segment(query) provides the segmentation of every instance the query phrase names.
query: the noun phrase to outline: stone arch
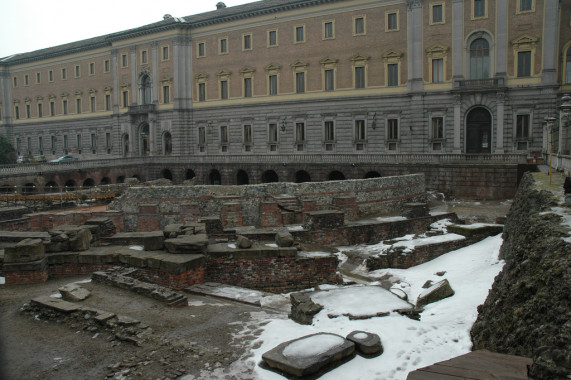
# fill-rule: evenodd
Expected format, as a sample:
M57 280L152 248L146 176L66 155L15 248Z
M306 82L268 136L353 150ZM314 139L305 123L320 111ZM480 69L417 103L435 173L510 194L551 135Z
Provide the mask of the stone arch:
M101 184L102 186L111 184L111 182L110 178L107 177L103 177L100 182L100 186Z
M194 178L195 178L196 174L195 173L192 169L187 169L185 173L185 180L190 180Z
M237 181L237 185L248 185L249 183L249 177L246 171L242 170L239 170L237 173L236 177Z
M335 181L344 180L346 179L344 174L342 172L338 171L333 171L329 173L328 178L327 176L328 181Z
M271 170L267 170L263 172L262 177L262 183L272 183L279 182L279 177L277 173L275 171Z
M77 188L78 187L77 184L74 180L70 179L71 180L66 181L64 185L64 189L66 192L69 191L75 191Z
M120 184L125 182L125 176L121 176L123 175L119 176L118 176L116 180L117 181L115 182Z
M300 171L295 172L295 183L298 183L311 182L311 178L309 173L307 171L303 170L298 170Z
M219 171L215 169L213 169L210 171L209 178L209 184L212 185L221 185L221 175Z
M47 193L55 193L59 192L59 185L54 181L48 181L44 186L44 192Z
M466 139L465 143L466 145L466 153L471 153L475 154L484 153L491 153L492 139L492 114L487 108L480 106L473 108L466 113L466 134L465 132Z
M364 179L377 178L381 177L380 173L379 173L376 171L370 171L365 174Z
M166 168L161 171L161 177L166 179L173 180L173 176L171 170L167 168Z
M90 188L95 186L95 183L93 179L92 178L88 178L84 180L82 186L84 188Z
M13 190L13 186L6 184L2 184L4 185L0 185L0 193L5 194L11 193Z

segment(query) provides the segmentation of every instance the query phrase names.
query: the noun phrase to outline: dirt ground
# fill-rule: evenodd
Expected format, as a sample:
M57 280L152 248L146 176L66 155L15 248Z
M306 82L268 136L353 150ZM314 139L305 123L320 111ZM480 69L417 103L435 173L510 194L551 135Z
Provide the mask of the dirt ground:
M90 277L67 277L50 280L44 284L17 286L0 286L0 379L164 379L171 378L198 379L207 378L246 379L251 378L248 368L241 365L259 326L256 320L251 319L251 312L259 312L260 308L229 301L189 295L189 307L175 308L169 307L158 301L124 290L98 283L85 283L80 285L93 293L83 304L121 315L127 323L110 327L95 321L89 314L67 315L40 309L28 303L33 298L58 293L58 287L75 281L86 280ZM140 324L132 324L129 318L139 320Z
M140 321L136 326L127 322L110 326L94 321L91 315L79 313L67 316L39 309L29 303L32 298L59 293L57 288L69 283L89 279L89 276L50 279L47 283L34 285L0 286L0 380L41 379L169 379L181 378L185 380L204 379L253 379L251 364L244 364L265 317L287 318L255 307L225 300L189 295L189 307L171 308L158 301L128 291L97 283L85 283L81 285L93 292L84 304ZM477 202L438 199L439 194L432 194L431 212L455 212L467 222L494 222L497 216L506 216L511 201Z

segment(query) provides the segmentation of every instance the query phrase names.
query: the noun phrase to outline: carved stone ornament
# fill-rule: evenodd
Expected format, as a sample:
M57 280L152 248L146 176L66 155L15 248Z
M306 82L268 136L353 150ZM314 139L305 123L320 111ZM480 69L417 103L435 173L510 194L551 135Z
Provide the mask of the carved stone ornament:
M365 56L359 53L355 53L350 59L353 63L360 62L367 62L370 58L370 56Z
M407 6L409 10L415 9L416 8L420 8L422 5L421 0L407 0Z

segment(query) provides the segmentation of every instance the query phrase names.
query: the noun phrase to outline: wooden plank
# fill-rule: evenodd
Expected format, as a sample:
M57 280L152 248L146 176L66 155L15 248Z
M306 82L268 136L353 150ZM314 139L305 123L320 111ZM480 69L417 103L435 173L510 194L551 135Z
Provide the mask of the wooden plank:
M472 352L416 370L408 374L407 380L455 379L484 380L504 379L517 380L528 380L527 367L533 363L532 359L510 355L494 353L486 350L481 350Z

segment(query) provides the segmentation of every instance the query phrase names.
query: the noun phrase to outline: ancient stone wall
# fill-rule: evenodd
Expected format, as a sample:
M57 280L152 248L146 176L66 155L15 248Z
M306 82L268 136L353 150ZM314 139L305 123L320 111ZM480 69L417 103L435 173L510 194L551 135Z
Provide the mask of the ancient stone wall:
M547 380L568 379L571 370L571 244L563 239L569 236L569 225L563 223L560 215L566 213L566 208L562 207L555 213L552 208L562 201L562 187L557 187L558 195L540 188L550 188L537 175L535 180L528 172L522 180L518 193L507 217L500 256L507 261L502 271L496 278L486 302L478 308L479 315L471 331L474 349L487 349L502 353L533 357L534 363L529 370L530 378Z
M225 186L211 186L199 185L193 186L143 187L132 187L110 205L108 209L123 212L123 226L125 231L148 231L162 228L168 224L195 221L201 217L219 216L226 223L223 227L232 227L237 225L272 226L282 226L286 212L278 203L283 196L294 197L300 213L335 208L341 209L352 219L356 217L355 212L360 217L370 214L396 212L402 203L424 200L425 194L425 181L423 173L401 176L354 180L299 183L271 183L259 185ZM345 197L342 206L335 199Z

